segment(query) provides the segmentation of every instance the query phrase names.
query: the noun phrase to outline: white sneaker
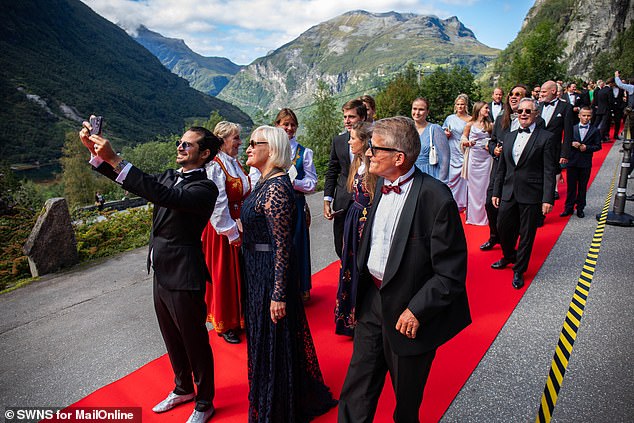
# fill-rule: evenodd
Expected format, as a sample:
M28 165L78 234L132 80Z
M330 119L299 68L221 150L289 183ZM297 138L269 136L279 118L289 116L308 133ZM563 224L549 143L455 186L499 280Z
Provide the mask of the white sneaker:
M175 394L174 392L170 392L166 398L155 406L152 411L156 413L161 413L169 410L173 408L178 405L191 401L195 398L195 393L188 394L182 395Z
M190 417L188 419L186 423L205 423L211 418L214 413L215 409L212 405L208 410L204 411L200 411L194 410Z

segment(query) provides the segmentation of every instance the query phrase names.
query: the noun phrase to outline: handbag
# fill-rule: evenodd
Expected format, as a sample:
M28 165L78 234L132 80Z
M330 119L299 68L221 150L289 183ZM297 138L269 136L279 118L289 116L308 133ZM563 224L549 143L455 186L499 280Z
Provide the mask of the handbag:
M438 159L436 151L435 146L433 143L433 128L430 127L430 143L429 160L429 164L431 165L435 165L438 163Z

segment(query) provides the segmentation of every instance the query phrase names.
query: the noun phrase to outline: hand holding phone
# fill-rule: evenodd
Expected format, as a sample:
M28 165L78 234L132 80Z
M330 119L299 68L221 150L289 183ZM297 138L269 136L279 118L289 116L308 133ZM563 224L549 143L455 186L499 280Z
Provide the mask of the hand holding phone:
M91 127L90 131L90 135L101 135L103 122L103 117L101 116L96 116L92 115L89 120L90 125Z

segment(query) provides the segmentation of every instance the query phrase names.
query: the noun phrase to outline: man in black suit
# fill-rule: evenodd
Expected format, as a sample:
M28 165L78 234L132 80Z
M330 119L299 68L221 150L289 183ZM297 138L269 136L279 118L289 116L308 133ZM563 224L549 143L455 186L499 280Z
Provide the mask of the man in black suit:
M147 266L154 268L154 303L159 325L175 375L175 389L152 410L158 413L166 411L178 405L196 399L195 409L189 419L188 423L205 423L214 412L213 399L215 393L213 359L206 326L205 286L208 275L201 244L201 235L212 213L219 191L212 181L207 179L204 164L212 160L222 142L208 130L198 127L190 128L177 143L177 163L182 167L179 173L171 169L159 175L148 175L124 160L114 152L108 140L98 135L89 136L90 125L86 121L80 135L82 141L92 154L91 164L102 174L122 185L124 189L145 198L154 204L153 221L150 239ZM198 391L194 393L194 382Z
M572 138L572 128L574 124L573 108L568 103L561 101L557 98L557 84L553 81L547 81L541 86L540 97L541 103L539 107L539 113L545 124L545 129L552 133L551 146L553 148L554 170L556 177L556 182L554 188L554 198L558 200L559 196L557 186L561 179L561 167L565 166L568 160Z
M595 117L594 121L601 134L601 139L603 143L609 141L610 120L611 114L611 101L612 91L611 87L603 84L603 81L598 81L599 87L594 91L593 106L595 109Z
M623 119L624 111L626 105L625 100L625 91L617 86L613 77L606 80L611 92L610 99L610 114L614 124L614 139L617 139L621 130L621 124ZM608 137L610 124L608 122Z
M582 105L582 95L577 92L577 87L575 83L571 81L566 88L566 91L562 97L562 100L568 103L572 107L573 111L573 125L579 122L578 114Z
M579 113L580 119L580 124L573 126L573 135L572 148L567 167L567 194L564 211L559 215L563 217L571 215L576 204L577 216L581 218L585 217L584 210L586 203L586 193L591 171L593 153L601 149L601 136L598 130L590 124L592 117L592 109L588 107L583 107Z
M345 131L333 138L328 166L325 177L324 188L324 217L329 220L333 220L333 227L335 250L340 259L342 255L343 236L345 216L352 201L352 193L348 192L347 187L348 173L351 161L351 154L348 142L350 138L349 132L355 123L366 120L367 110L362 100L356 99L346 102L342 108Z
M528 96L528 88L522 84L517 84L510 89L503 114L495 121L488 145L488 150L493 158L489 182L487 189L485 206L490 232L488 240L480 246L480 250L485 251L491 250L497 244L499 244L499 238L497 228L498 209L492 203L493 188L498 165L503 148L504 137L510 132L517 129L519 125L516 115L520 100Z
M369 171L379 176L373 206L369 215L360 245L357 264L360 276L356 301L357 325L355 329L353 354L339 400L339 422L372 423L387 371L390 375L396 397L395 422L417 422L425 384L437 348L466 327L471 321L465 285L467 262L466 241L457 206L448 187L413 166L420 150L420 138L412 120L405 117L394 117L380 120L375 123L371 145L365 154L370 157Z
M504 94L502 89L500 87L496 87L492 94L492 101L488 103L489 107L489 118L491 122L495 122L498 117L502 114L504 108L503 101L502 103Z
M536 124L538 113L535 103L532 99L526 98L519 103L518 111L519 128L505 136L504 147L499 163L494 185L492 202L494 206L499 208L498 228L503 254L502 258L490 266L495 269L502 269L514 262L514 276L512 282L513 288L520 289L524 284L523 275L527 269L540 217L550 212L554 203L554 187L555 181L553 151L551 144L554 135ZM519 245L516 252L515 248L519 235Z

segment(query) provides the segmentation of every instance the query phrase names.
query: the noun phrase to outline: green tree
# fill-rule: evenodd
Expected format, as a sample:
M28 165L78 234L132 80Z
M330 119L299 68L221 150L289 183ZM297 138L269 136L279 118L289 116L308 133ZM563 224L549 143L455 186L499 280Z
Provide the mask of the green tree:
M212 112L207 120L198 119L194 119L191 126L198 126L203 127L213 132L214 129L217 124L218 123L224 120L226 120L218 111L214 110Z
M385 86L385 88L378 93L375 99L376 103L377 115L381 117L402 116L410 116L412 101L419 96L418 74L411 63L401 74L397 76Z
M471 102L477 101L481 97L479 88L475 82L473 74L466 67L456 66L447 70L443 68L436 68L431 74L424 77L421 81L419 95L425 98L429 101L429 112L428 121L441 124L447 116L453 113L453 107L455 99L461 93L467 94Z
M88 163L90 158L90 154L82 144L76 132L68 132L65 137L65 142L62 151L63 155L61 159L62 169L62 182L64 186L64 195L68 202L71 208L90 204L94 202L95 191L100 190L100 185L95 174Z
M270 112L259 109L255 112L253 119L254 124L254 128L257 127L264 125L271 125L273 122L273 117L272 117Z
M176 157L176 147L175 142L181 137L175 136L171 136L159 141L153 141L137 145L136 147L124 147L122 155L125 159L132 163L138 168L149 174L153 174L160 173L168 169L177 167L175 159Z
M332 139L341 129L341 120L339 110L331 93L330 88L325 82L320 80L318 83L317 90L314 96L314 103L313 108L309 113L308 118L304 120L305 135L298 137L301 144L312 149L314 153L314 162L316 167L317 173L322 181L326 170L330 152L330 147Z
M559 61L566 44L558 41L558 25L551 20L543 20L537 24L533 30L518 38L514 42L514 47L508 49L500 55L496 65L501 74L500 82L502 86L509 87L518 82L524 83L530 86L541 84L545 81L565 78L565 65Z

